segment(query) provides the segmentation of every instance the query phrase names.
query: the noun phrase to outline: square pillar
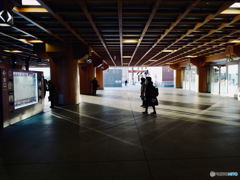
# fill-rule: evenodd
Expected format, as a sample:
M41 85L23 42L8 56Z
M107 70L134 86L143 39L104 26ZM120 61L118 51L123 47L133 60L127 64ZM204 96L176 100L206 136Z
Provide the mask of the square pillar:
M197 66L197 92L208 92L207 85L207 66Z
M79 74L80 78L79 76L80 82L80 94L91 94L93 93L92 84L92 80L93 80L95 76L96 68L92 66L94 65L92 64L88 64L90 65L79 66Z
M175 88L182 88L182 79L181 74L182 76L181 72L181 68L180 70L178 69L176 70L175 71Z
M96 67L96 78L98 82L99 86L99 90L103 90L104 88L104 82L103 73L103 69L100 68L102 67L98 67L97 69Z

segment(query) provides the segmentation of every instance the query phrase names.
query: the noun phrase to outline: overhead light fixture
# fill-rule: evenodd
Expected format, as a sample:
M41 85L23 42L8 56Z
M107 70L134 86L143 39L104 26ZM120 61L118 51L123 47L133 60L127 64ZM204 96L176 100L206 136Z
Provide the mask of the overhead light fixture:
M231 58L231 53L229 58L227 58L227 62L232 62L233 60L232 56Z
M157 60L148 60L151 61L159 61Z
M240 14L240 10L237 10L233 9L235 10L231 9L233 10L229 9L227 10L225 10L220 13L221 14Z
M43 43L43 41L39 40L27 40L28 43Z
M137 40L122 40L123 43L137 43L139 41Z
M175 52L177 50L162 50L162 52Z
M133 56L122 56L122 58L131 58Z
M27 43L29 42L25 39L18 39L23 42Z
M22 51L16 50L3 50L3 51L11 53L22 53Z
M46 64L38 64L41 65L48 65Z
M168 64L174 64L172 63L168 62L170 63L165 63Z
M91 64L92 62L91 58L88 57L86 60L87 65L88 64Z
M234 43L240 43L240 40L236 39L238 40L234 40L230 42Z
M231 8L240 8L240 3L238 2L236 3L234 3L234 4L229 7Z
M36 0L22 0L22 5L42 5Z
M27 43L43 43L43 41L39 40L29 40L23 39L19 39L19 40L24 42Z
M189 56L184 56L188 58L194 58L198 56L194 56L188 55Z
M44 8L30 8L32 7L25 8L27 7L23 8L20 8L15 6L13 9L16 11L22 13L20 12L27 13L48 13L48 11Z
M128 63L122 63L125 64L130 64Z

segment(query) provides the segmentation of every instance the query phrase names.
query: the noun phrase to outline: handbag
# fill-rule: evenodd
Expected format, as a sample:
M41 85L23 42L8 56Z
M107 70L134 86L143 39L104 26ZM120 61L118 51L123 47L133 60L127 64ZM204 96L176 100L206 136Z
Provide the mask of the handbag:
M155 104L157 100L156 98L152 98L152 100L151 100L153 104Z
M158 105L158 101L157 98L152 98L152 101L153 105Z

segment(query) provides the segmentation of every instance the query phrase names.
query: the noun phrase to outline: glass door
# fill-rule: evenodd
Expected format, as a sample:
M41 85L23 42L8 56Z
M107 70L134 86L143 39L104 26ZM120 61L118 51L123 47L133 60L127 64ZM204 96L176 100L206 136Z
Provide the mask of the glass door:
M237 98L238 92L238 65L228 65L228 95L232 96L236 96Z
M185 87L188 91L190 88L190 71L189 70L185 70L185 79L186 83Z
M222 95L226 95L227 93L227 86L226 71L226 66L224 65L222 65L220 71L220 94Z
M193 66L191 68L191 83L190 81L191 87L190 85L191 90L196 91L196 68L197 67Z
M219 94L219 66L217 65L218 66L213 66L212 77L212 86L211 90L213 90L211 92L215 94Z

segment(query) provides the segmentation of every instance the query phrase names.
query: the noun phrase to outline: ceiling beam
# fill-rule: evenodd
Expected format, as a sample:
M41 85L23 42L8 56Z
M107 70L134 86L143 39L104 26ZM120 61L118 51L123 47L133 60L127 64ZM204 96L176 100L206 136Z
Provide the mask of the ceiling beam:
M200 1L201 0L197 0L194 2L189 4L186 9L184 13L179 15L176 21L170 25L169 29L165 30L165 33L162 35L161 36L154 44L140 59L134 66L136 66L150 51L164 38L176 25L189 13ZM150 60L155 57L159 54L161 53L159 53L157 54L151 58L148 60Z
M37 23L30 17L31 16L26 14L24 15L21 13L14 7L12 11L16 14L23 18L27 21L31 23L45 32L51 35L57 39L64 42L66 41L64 40L57 35L53 34L53 33L52 31L45 28L43 26L41 23Z
M161 0L157 0L156 3L155 3L151 13L146 24L145 25L145 26L139 39L136 47L129 62L128 66L130 66L131 63L133 58L134 58L135 54L137 51L147 31L151 23L151 22L155 15L157 10L158 10L158 8L160 4Z
M70 27L69 23L65 22L60 15L60 14L54 12L53 10L47 1L48 0L37 0L42 6L43 7L54 17L63 25L74 35L83 43L86 45L89 45L83 40L85 39L82 39L80 35L77 34L75 30Z
M83 0L79 0L81 1L78 1L81 7L89 21L93 28L95 32L99 38L107 53L115 66L116 66L116 65L107 47L100 34L99 31L96 26L95 23L94 23L90 13L89 13L86 5L84 1Z
M224 23L219 26L218 29L213 30L209 31L210 32L206 35L201 36L200 38L185 46L180 49L182 49L206 37L211 35L217 31L219 31L228 26L240 20L240 15L238 15L234 17L231 21L232 22L227 23ZM160 62L159 65L174 58L181 56L199 48L201 48L201 47L217 41L221 39L227 38L226 37L240 32L240 30L235 30L233 31L229 34L222 36L220 38L212 40L209 42L204 43L204 44L199 46L196 48L194 48L188 51L177 55ZM161 57L159 60L163 59L165 57ZM169 55L165 56L166 57Z
M122 36L122 0L118 0L118 15L119 29L120 46L120 52L121 64L122 67L123 63L123 58L122 60L123 52L123 44L122 39L123 41Z
M218 10L215 14L212 14L208 15L202 23L197 23L193 29L189 29L186 34L181 36L181 38L180 38L166 48L167 49L169 48L184 38L189 35L193 32L200 28L200 27L204 25L214 18L218 15L224 10L226 9L233 4L236 0L229 2L223 4ZM152 65L158 63L158 61L162 60L162 59L171 55L174 53L178 53L177 52L190 44L192 44L190 43L187 45L183 46L183 47L178 49L177 51L170 53L167 55L162 57L157 61L153 63L150 64Z

